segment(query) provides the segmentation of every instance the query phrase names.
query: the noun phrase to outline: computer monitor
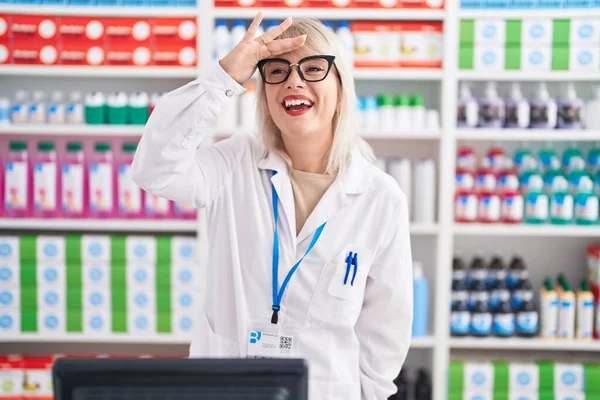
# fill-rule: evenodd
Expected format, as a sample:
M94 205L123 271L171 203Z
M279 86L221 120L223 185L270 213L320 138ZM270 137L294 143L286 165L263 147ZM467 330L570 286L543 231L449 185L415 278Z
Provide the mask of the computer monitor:
M308 369L306 361L297 359L85 359L60 359L55 362L53 369L53 380L55 400L240 400L308 400Z

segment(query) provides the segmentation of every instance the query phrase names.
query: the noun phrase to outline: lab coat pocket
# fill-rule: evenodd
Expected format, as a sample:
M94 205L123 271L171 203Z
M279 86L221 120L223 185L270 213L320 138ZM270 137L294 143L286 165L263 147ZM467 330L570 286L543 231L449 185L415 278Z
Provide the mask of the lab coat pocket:
M190 358L235 358L240 357L239 347L237 343L222 336L215 334L206 316L203 312L200 317L199 326L198 330L194 334L190 348Z
M361 246L355 245L348 245L333 261L326 263L311 303L309 314L311 319L330 324L352 326L356 323L361 310L368 275L372 261L372 251Z

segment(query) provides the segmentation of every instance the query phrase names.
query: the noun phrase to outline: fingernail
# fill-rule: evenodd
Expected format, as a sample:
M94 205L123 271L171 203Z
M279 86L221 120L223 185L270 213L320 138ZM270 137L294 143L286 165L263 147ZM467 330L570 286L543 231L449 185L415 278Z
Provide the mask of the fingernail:
M307 38L307 34L304 34L299 37L302 37L304 40L305 42Z

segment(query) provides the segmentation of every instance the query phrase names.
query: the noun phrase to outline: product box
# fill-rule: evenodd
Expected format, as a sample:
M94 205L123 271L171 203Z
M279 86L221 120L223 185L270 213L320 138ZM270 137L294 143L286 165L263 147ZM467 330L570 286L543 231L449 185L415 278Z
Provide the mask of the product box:
M526 71L550 71L552 66L552 51L550 46L541 46L523 45L521 52L521 70Z
M199 313L195 310L191 312L185 311L174 311L173 316L172 333L177 336L190 336L199 325L198 318Z
M25 357L23 360L24 375L23 380L23 398L26 399L30 398L37 400L49 400L53 399L52 380L52 366L54 361L53 357Z
M104 34L106 39L105 43L108 48L114 47L112 46L133 48L144 45L149 47L152 30L150 23L146 19L132 18L104 18L103 22L105 26Z
M13 308L14 309L0 309L0 337L4 335L9 336L13 336L21 331L20 324L21 326L21 311Z
M569 42L571 45L582 44L600 44L600 19L590 19L574 18L570 20L570 31Z
M584 389L584 367L582 364L572 363L556 363L554 366L554 389L556 393L561 392L575 391Z
M81 258L82 262L95 262L110 261L111 257L111 238L107 235L82 235L81 240Z
M586 393L583 391L567 391L565 392L561 391L557 391L554 396L554 400L580 400L593 399L592 394L589 394L586 398ZM600 394L596 394L596 395L600 395Z
M66 331L66 313L64 310L58 311L47 309L38 309L37 313L38 319L37 325L38 329L37 332L41 335L64 334Z
M509 363L509 388L511 392L532 391L536 392L539 387L539 369L536 363Z
M102 335L106 335L111 333L110 318L110 314L102 313L87 309L83 309L83 333L86 334Z
M464 387L465 391L474 390L488 389L490 390L494 388L494 367L492 363L488 362L484 362L480 363L476 362L464 362Z
M401 59L401 37L396 28L397 23L387 22L366 22L360 21L351 23L351 29L354 34L355 40L355 65L357 68L364 67L373 67L377 68L384 67L399 67Z
M100 261L96 262L90 261L84 261L81 266L82 270L82 288L87 289L107 290L110 288L111 270L110 262L106 261Z
M151 51L146 47L141 46L137 48L132 47L130 44L114 44L106 48L106 64L114 66L143 66L151 64Z
M57 41L57 23L55 17L48 16L26 15L18 15L16 14L11 16L10 23L10 27L12 38L16 41L29 41L36 42L39 44L52 44L56 45Z
M593 46L589 45L582 46L580 45L573 45L570 47L569 64L569 70L574 71L598 71L600 68L600 46L598 45Z
M174 236L171 240L171 258L174 264L179 263L193 263L197 262L198 258L197 253L196 255L197 239L194 237L178 236Z
M487 46L475 46L474 51L474 69L478 71L500 71L504 70L505 64L505 47L497 45L494 46L491 45Z
M509 394L508 400L540 400L538 394L537 390L529 391L525 391L519 390L517 391L510 391Z
M24 377L23 360L21 356L17 355L4 355L0 357L0 388L2 388L2 392L0 395L1 400L21 400L23 395L24 383Z
M58 51L55 45L51 44L47 45L36 41L19 39L14 41L10 58L14 64L43 65L53 65L57 63L58 59Z
M58 37L61 45L67 44L75 41L81 43L86 43L90 46L104 46L105 32L106 27L103 20L98 18L63 16L58 19Z
M13 63L11 47L8 42L2 39L0 39L0 64L8 64Z
M425 68L441 68L443 56L442 52L443 46L443 40L442 25L438 23L407 22L397 25L396 29L400 31L400 67Z
M156 314L153 309L152 312L144 311L146 312L136 311L131 310L127 314L127 333L134 335L156 335Z
M149 236L135 236L131 235L126 237L126 260L129 262L151 262L152 266L156 258L156 238Z
M260 5L257 3L261 0L215 0L215 7L254 7Z
M502 19L476 19L474 25L474 36L475 44L480 45L495 45L504 43L506 39L506 22Z
M111 304L110 291L99 288L87 288L83 290L82 317L83 333L106 334L110 333L110 326Z
M264 8L275 7L279 8L294 7L302 7L306 5L306 0L260 0L260 7L266 7Z
M522 19L521 43L526 44L548 45L552 43L553 23L552 19Z
M39 261L63 261L66 259L65 254L65 236L38 236L36 242L36 259Z
M306 0L306 7L319 8L350 8L355 6L355 0Z
M7 40L12 38L12 33L10 27L10 15L6 14L0 14L0 40Z
M462 399L465 400L494 400L494 393L492 389L488 389L484 390L466 390L464 391Z
M169 18L160 18L152 20L152 38L153 46L159 46L177 44L181 47L196 47L196 37L197 33L196 24L193 19Z
M403 8L426 9L440 9L444 8L445 0L399 0L398 7Z

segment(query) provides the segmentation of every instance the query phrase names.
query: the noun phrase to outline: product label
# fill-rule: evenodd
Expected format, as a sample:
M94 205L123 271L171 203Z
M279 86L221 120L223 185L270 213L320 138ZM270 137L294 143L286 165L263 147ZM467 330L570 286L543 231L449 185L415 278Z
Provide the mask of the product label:
M500 200L497 195L491 195L487 196L484 196L480 199L478 211L479 218L484 221L494 222L499 221L500 217L501 209Z
M486 336L490 335L492 326L492 315L489 313L475 313L471 316L471 320L470 329L471 333L474 334Z
M501 124L501 118L503 117L501 108L497 104L483 103L480 107L479 114L479 118L481 125L488 126L492 126L495 124Z
M451 314L451 333L457 335L464 335L468 334L469 330L471 316L468 311L453 311Z
M550 212L552 218L559 219L565 221L570 221L573 217L573 196L569 194L561 193L557 193L552 196Z
M596 222L598 219L598 199L594 196L578 196L575 206L575 215L578 220L590 222Z
M124 164L119 166L118 177L118 199L120 212L125 213L130 213L132 214L140 212L142 207L141 200L141 190L134 182L131 175L131 165Z
M548 201L548 197L544 194L531 194L527 196L527 201L525 209L525 214L527 219L544 221L548 218L549 208Z
M511 312L507 314L496 314L493 319L493 329L495 334L501 336L510 336L514 335L515 331L515 316Z
M146 198L146 205L145 209L147 214L160 215L164 215L168 214L169 210L169 200L163 198L149 193L147 193Z
M54 104L49 106L48 111L48 122L51 123L65 123L65 107L61 104Z
M517 176L513 174L508 174L506 175L502 175L498 180L498 186L499 190L504 191L516 191L519 187L519 181Z
M13 104L11 108L12 110L11 114L12 120L15 123L24 123L28 122L28 106L24 104Z
M62 186L61 190L62 210L68 213L81 213L83 210L84 173L82 165L74 164L67 164L62 167Z
M574 104L558 104L558 121L561 126L575 125L581 123L581 111L580 107L579 107Z
M113 206L112 202L113 196L113 181L111 164L105 163L95 163L91 165L89 182L90 188L90 210L95 211L108 212L112 211Z
M467 191L467 192L472 190L474 186L474 179L472 174L468 173L457 173L456 176L456 191Z
M67 106L66 115L66 119L68 123L83 123L84 121L84 115L83 106L79 104L70 104Z
M539 105L535 104L531 104L530 113L530 124L548 124L549 120L548 108L545 104Z
M529 120L529 105L525 102L521 102L519 103L512 103L507 105L506 108L505 122L507 126L512 127L527 127Z
M195 208L189 205L183 204L185 203L176 202L174 205L174 210L175 214L181 215L182 214L190 214L196 212Z
M30 121L34 123L45 123L46 121L46 117L45 106L42 104L32 104L30 107Z
M576 337L582 339L591 339L593 335L594 302L591 298L586 300L578 300L577 320L576 333Z
M462 194L457 196L456 205L456 219L466 221L475 221L477 217L477 196L470 194Z
M520 312L517 316L517 328L518 332L528 334L535 334L538 329L538 316L537 312Z
M520 196L512 196L503 198L501 208L501 213L503 219L515 222L522 220L523 216L523 198Z
M5 206L6 210L25 210L27 206L26 198L27 199L28 184L27 179L27 162L8 162L6 166L5 181Z
M473 310L476 306L477 302L481 302L486 303L489 301L490 297L489 292L485 291L477 292L479 291L472 291L474 292L470 292L468 304L470 309Z
M485 174L477 175L476 182L476 191L481 192L493 192L496 187L496 178L494 174L489 173Z
M34 170L34 205L36 210L47 211L52 211L56 210L57 185L57 172L56 163L52 162L48 162L44 163L36 163Z

